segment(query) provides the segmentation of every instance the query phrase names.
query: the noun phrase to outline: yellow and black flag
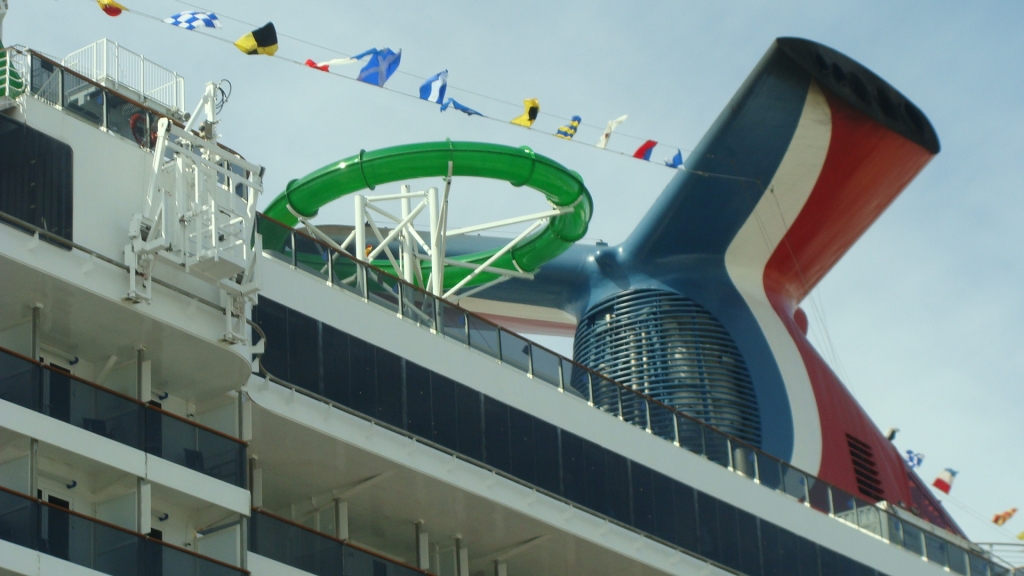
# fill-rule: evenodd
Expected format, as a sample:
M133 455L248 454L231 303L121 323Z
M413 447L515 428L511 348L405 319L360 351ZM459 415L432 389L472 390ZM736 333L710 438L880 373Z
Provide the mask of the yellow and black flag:
M278 48L278 41L275 27L272 22L268 22L267 24L241 37L233 44L245 54L252 55L262 54L267 55L274 55Z
M511 123L530 128L536 119L539 113L539 100L535 98L524 99L524 113L510 121Z

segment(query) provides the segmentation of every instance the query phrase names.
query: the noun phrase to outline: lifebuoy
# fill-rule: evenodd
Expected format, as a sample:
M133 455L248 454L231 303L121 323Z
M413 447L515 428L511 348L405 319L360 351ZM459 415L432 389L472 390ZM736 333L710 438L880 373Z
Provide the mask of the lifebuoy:
M155 145L157 138L157 132L155 127L150 131L148 144L146 141L146 133L145 114L140 112L132 115L129 120L130 130L135 140L139 145L147 148L151 148Z

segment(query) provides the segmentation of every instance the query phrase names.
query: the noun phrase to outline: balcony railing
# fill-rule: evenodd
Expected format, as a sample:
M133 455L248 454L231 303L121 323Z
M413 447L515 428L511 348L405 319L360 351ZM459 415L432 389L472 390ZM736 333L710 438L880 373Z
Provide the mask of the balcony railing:
M138 96L142 102L153 101L165 107L173 113L181 113L185 111L184 102L184 79L174 72L147 60L144 56L131 51L110 40L102 39L94 43L74 52L63 59L62 64L67 68L84 75L95 81L121 91L127 90Z
M128 530L10 490L0 487L0 539L29 549L47 554L102 573L118 576L238 576L249 572L230 565Z
M81 379L61 370L42 364L0 347L0 399L24 407L175 463L236 486L246 487L246 444L235 438Z
M427 292L271 218L257 214L257 232L285 240L278 249L264 248L266 254L406 319L430 329L430 333L448 338L477 350L540 381L587 401L590 405L731 470L804 505L950 569L954 573L975 576L1010 576L1008 566L980 555L980 550L968 550L944 535L924 531L891 512L848 493L681 412ZM613 399L596 405L594 398Z
M348 542L331 537L260 509L254 509L250 518L249 551L317 576L430 576L429 573L371 552Z

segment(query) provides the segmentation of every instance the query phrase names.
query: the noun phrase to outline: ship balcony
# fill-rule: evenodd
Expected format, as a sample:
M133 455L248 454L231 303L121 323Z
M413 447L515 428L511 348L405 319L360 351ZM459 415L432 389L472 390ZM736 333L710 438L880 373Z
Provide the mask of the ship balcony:
M247 488L246 467L246 443L232 436L74 376L61 369L39 363L0 347L0 401L36 412L104 438L242 489Z
M408 561L414 557L408 537L417 518L446 518L439 529L446 539L462 533L474 572L496 551L544 534L551 538L515 558L516 572L550 573L620 570L687 573L680 558L697 558L707 568L760 574L742 550L770 546L755 555L767 570L796 571L803 553L815 558L808 574L910 573L1009 574L1008 568L960 538L909 517L909 512L869 503L465 311L371 267L324 257L323 267L310 267L295 256L301 252L330 254L330 248L297 231L286 231L282 249L264 252L264 288L255 316L266 333L265 377L249 381L256 433L251 445L263 468L265 508L294 521L310 521L308 501L323 503L363 480L380 477L389 488L375 497L373 486L347 505L356 541ZM585 550L572 558L600 559L595 567L545 565L545 549ZM680 509L666 491L679 478L697 501ZM314 462L279 444L320 446ZM403 499L408 494L433 494L431 501ZM850 563L849 558L871 559L874 568ZM480 534L498 534L504 538L480 543ZM586 535L586 523L600 527L600 535ZM539 511L550 504L562 512L547 516ZM595 395L618 399L595 405ZM260 228L280 224L261 217ZM643 555L655 550L661 554L659 561ZM392 523L373 519L376 512Z
M0 350L0 489L0 573L38 573L20 571L26 565L52 565L54 573L75 574L86 568L112 574L235 574L244 557L244 525L251 507L246 475L246 445L238 439L82 379L58 367L46 365L7 350ZM237 413L237 404L227 407Z
M152 370L152 387L159 395L170 394L169 402L200 404L220 400L243 385L251 370L251 352L247 342L233 343L219 289L171 264L158 263L153 272L152 303L135 303L127 298L131 287L130 267L125 263L126 232L134 215L142 211L153 163L152 136L160 113L36 52L8 49L12 69L18 69L28 88L15 99L17 105L0 112L0 200L0 270L5 296L0 305L0 344L31 357L27 331L55 355L81 362L75 368L90 379L112 360L118 367L144 347ZM34 309L41 312L38 325L30 326Z
M239 576L248 572L230 564L163 541L152 534L147 535L68 509L66 500L50 495L45 499L33 498L0 486L0 572L7 574L63 574L71 576L94 574L143 574L155 576Z

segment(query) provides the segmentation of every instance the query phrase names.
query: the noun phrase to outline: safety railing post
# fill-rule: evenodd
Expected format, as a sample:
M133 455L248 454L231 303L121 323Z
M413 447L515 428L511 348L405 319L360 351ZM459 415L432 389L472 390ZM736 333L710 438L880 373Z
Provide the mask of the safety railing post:
M291 266L297 267L297 259L296 248L295 233L293 229L289 234L289 242L291 250Z
M680 437L679 426L678 422L679 416L675 414L672 414L673 420L674 442L675 446L680 446Z
M651 419L650 402L644 398L644 403L646 419L646 431L650 434L652 431L652 424Z

